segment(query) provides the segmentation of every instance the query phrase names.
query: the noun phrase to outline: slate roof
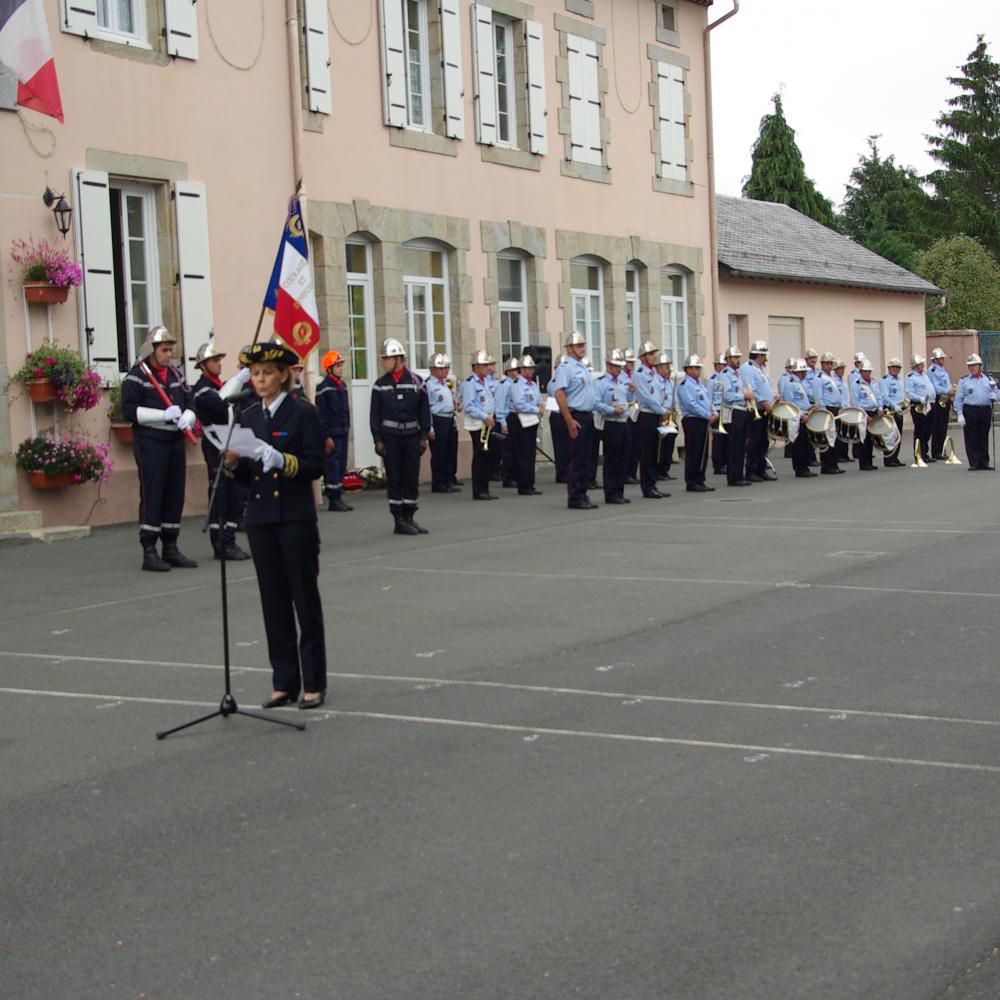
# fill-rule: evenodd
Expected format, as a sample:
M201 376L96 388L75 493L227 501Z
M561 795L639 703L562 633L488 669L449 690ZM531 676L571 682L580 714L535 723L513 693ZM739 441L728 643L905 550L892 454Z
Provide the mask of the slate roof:
M813 283L917 294L934 294L942 291L931 283L783 204L717 195L718 256L721 275Z

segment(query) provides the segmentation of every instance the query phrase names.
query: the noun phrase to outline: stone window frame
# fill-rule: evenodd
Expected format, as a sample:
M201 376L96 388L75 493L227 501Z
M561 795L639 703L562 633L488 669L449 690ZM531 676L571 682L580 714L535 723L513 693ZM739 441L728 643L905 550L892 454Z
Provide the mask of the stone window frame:
M539 343L539 336L547 336L545 318L548 301L548 286L544 279L544 268L539 262L547 258L547 230L514 221L502 222L480 221L481 246L486 257L487 273L483 283L484 301L489 311L490 323L485 335L485 344L487 351L494 342L499 352L501 341L497 256L506 251L516 251L524 255L525 267L527 329L525 333L527 343Z
M167 51L165 6L163 0L137 0L137 4L142 4L145 12L145 22L143 38L139 43L132 42L123 37L117 38L110 34L90 35L85 40L93 51L142 63L163 66L170 66L174 61Z
M640 311L640 333L656 331L656 340L662 327L660 303L660 272L662 267L675 267L687 272L687 322L689 352L705 354L707 341L703 326L705 307L704 288L711 278L705 267L703 248L648 241L638 237L617 237L579 232L555 230L556 257L560 264L561 278L558 289L558 304L562 314L561 344L573 328L570 273L570 262L577 256L592 256L608 261L604 273L605 349L609 352L616 347L624 350L629 348L626 320L626 266L641 264L637 274Z
M633 258L626 262L625 269L625 286L623 290L623 299L625 303L624 324L626 345L624 349L631 348L636 349L643 340L648 339L649 293L648 266L641 260ZM629 344L627 316L627 306L629 294L634 294L636 305L636 335L634 344ZM630 269L636 273L636 288L634 293L629 293L627 287L627 273Z
M594 18L594 4L593 0L565 0L565 9L569 12L576 15L590 18Z
M687 56L649 44L647 50L651 75L649 87L649 96L652 113L652 128L650 134L650 144L654 159L654 174L651 187L657 192L693 198L695 194L695 185L692 179L694 160L694 144L691 134L690 125L692 110L692 98L688 83L688 74L690 70L690 60ZM684 92L685 127L685 156L688 179L684 181L656 176L660 162L661 136L659 125L660 100L657 62L663 62L679 67L685 71Z
M678 47L682 44L679 30L680 16L680 0L656 0L656 38L659 43ZM664 7L674 10L674 16L675 30L664 28L661 23L662 19L661 12Z
M611 183L611 169L608 163L608 152L611 136L611 126L607 114L607 97L609 90L609 76L604 62L602 50L607 43L607 32L600 27L575 20L557 13L554 17L555 30L558 38L558 54L556 62L556 75L561 94L557 118L558 131L564 136L564 156L560 164L561 175L599 183ZM567 44L567 36L571 34L591 40L598 45L599 60L598 71L598 90L601 96L601 110L600 121L602 152L602 165L580 163L572 159L569 78L569 64Z
M346 255L346 240L364 238L370 243L372 272L373 322L378 340L392 337L406 343L405 306L401 254L403 244L416 240L434 241L447 251L449 312L448 316L453 357L471 355L476 346L468 312L472 299L472 280L468 273L467 256L472 246L468 219L423 212L374 206L365 200L357 199L350 203L308 201L307 222L315 246L314 267L320 323L325 337L324 350L335 349L346 356L350 349L348 318Z

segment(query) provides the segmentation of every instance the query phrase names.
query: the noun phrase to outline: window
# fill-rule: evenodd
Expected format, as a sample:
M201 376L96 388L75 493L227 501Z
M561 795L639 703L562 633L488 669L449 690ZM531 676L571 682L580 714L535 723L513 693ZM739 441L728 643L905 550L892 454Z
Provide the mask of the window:
M367 380L371 378L368 348L369 340L369 327L372 321L371 250L367 243L348 241L346 245L346 256L348 311L352 378L356 380Z
M657 119L655 123L658 131L658 153L657 176L666 180L688 181L684 71L682 67L657 60L656 64L657 82Z
M658 27L670 31L676 31L676 9L671 5L664 3L658 3Z
M638 268L634 265L628 265L626 269L626 292L625 296L626 314L627 342L629 347L634 350L638 349L640 341L639 301L638 286L639 281Z
M404 245L401 253L404 293L404 315L407 343L407 357L415 370L427 371L430 356L435 352L450 353L450 334L447 260L445 252L437 246L416 241Z
M198 19L197 6L190 0L103 0L59 0L59 24L62 31L84 37L119 43L132 49L157 50L170 56L193 60L198 58Z
M135 361L137 352L151 328L162 321L158 263L156 218L153 187L129 184L117 185L113 183L110 189L110 211L115 297L117 309L118 361L120 370L127 370Z
M661 273L661 329L663 349L670 354L675 366L679 366L688 351L687 310L687 279L685 274L674 268L662 268Z
M579 257L572 260L570 265L571 301L573 329L586 337L588 353L595 371L603 370L605 347L603 279L603 264L595 258Z
M498 142L504 145L517 146L517 132L515 104L513 93L514 63L513 25L509 18L494 15L493 26L495 61L495 74Z
M674 46L680 46L678 0L657 0L656 9L656 37L659 42Z
M600 61L597 42L568 33L566 39L569 69L570 160L600 166L603 162L603 145L601 135L601 104L598 73Z
M144 34L144 25L140 26L140 20L143 15L143 4L138 0L97 0L97 19L99 27L110 33L130 36L137 39Z
M509 253L499 255L497 259L501 353L504 359L522 354L526 343L527 321L525 262L522 257Z
M403 13L407 72L406 77L406 98L407 124L414 129L428 129L429 118L427 105L430 91L427 13L425 0L403 0Z

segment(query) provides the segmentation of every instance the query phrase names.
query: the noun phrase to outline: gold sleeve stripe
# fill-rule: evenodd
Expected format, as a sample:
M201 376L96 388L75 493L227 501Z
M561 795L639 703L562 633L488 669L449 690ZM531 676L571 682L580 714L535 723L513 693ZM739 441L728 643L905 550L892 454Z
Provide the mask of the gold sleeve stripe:
M297 456L285 452L284 457L285 461L283 473L286 478L293 478L298 474L299 466L299 461Z

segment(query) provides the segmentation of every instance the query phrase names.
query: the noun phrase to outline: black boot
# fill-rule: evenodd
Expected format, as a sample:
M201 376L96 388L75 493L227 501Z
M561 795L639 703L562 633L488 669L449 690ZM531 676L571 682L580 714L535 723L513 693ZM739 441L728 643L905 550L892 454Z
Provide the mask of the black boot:
M176 537L167 538L163 537L163 560L171 566L181 568L197 568L198 564L197 562L183 555L178 548Z
M414 517L414 512L411 511L406 514L405 517L408 524L417 529L418 534L427 534L429 533L428 529L425 529L415 522Z
M347 512L354 510L352 506L345 504L340 494L328 494L328 511Z
M404 535L416 535L420 534L419 529L413 524L407 520L405 514L393 514L395 523L394 533Z
M157 572L168 572L170 568L169 564L160 557L156 547L157 535L149 532L140 532L140 541L143 552L142 570Z
M219 528L215 526L210 526L209 531L210 541L213 552L216 559L220 558L224 547L224 543L222 538L222 534Z
M223 550L216 552L215 558L220 560L224 554L226 562L239 561L243 561L250 558L249 554L242 549L234 542L226 545Z

